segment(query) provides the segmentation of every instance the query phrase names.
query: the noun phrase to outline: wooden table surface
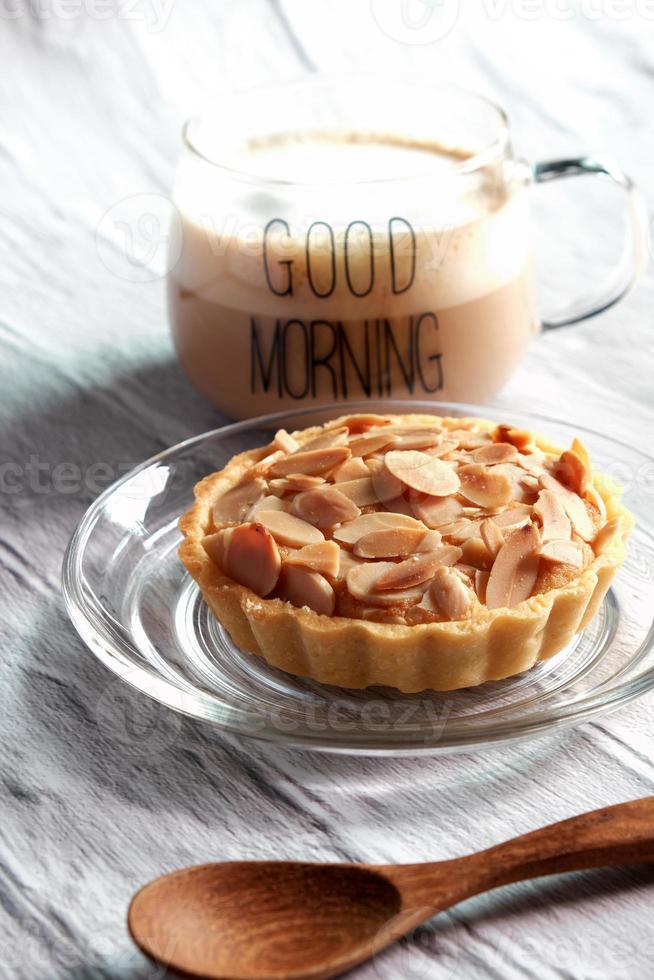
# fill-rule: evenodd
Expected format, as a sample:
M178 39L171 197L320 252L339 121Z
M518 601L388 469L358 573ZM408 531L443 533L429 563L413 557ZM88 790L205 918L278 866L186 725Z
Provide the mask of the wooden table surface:
M325 69L417 70L473 87L501 101L511 114L516 147L532 160L588 150L613 153L653 201L654 13L645 2L484 2L466 7L444 0L433 14L421 0L328 0L160 1L41 0L25 4L6 1L0 5L0 358L2 523L0 530L1 617L0 976L20 980L105 977L124 980L162 976L134 953L123 920L133 889L167 869L214 859L275 857L391 862L451 857L592 807L654 793L652 698L565 734L498 751L436 759L385 761L324 757L228 738L158 707L120 684L88 653L67 620L60 593L60 565L66 542L85 509L109 478L168 445L221 423L218 415L187 385L173 358L166 322L161 248L147 257L147 242L134 241L135 254L148 265L130 264L106 231L125 206L163 206L172 183L182 118L233 88ZM642 978L650 975L654 941L651 872L631 869L589 873L511 887L461 905L357 973L367 980ZM650 269L625 301L596 320L535 340L527 361L496 403L548 411L648 446L654 423L652 371L654 277ZM573 190L542 188L543 278L557 295L602 277L617 248L614 197L580 182Z

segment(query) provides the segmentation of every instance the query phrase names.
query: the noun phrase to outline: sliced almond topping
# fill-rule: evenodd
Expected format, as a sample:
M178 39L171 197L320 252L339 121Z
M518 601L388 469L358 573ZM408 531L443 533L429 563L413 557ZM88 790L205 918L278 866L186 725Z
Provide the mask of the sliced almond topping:
M554 476L569 489L573 492L581 496L585 494L590 478L590 473L587 467L581 458L574 451L564 451L561 455L554 469Z
M377 591L376 584L379 578L387 572L398 568L397 564L393 562L369 562L364 564L354 566L347 573L346 582L348 590L352 596L360 601L374 605L394 606L417 600L421 598L424 588L412 588L396 591Z
M528 488L524 482L527 479L528 475L522 467L513 463L503 463L492 466L492 472L506 477L511 485L512 502L531 503L538 489L537 485L534 489Z
M388 417L374 414L360 414L348 417L345 422L351 435L364 432L373 427L385 427L393 425Z
M254 520L259 511L265 510L272 511L289 511L290 503L272 495L268 495L263 497L252 506L247 513L246 520L250 521Z
M565 511L575 530L584 541L591 541L594 536L594 527L585 503L578 495L570 490L549 474L545 472L541 478L541 483L544 489L553 491L559 498Z
M424 428L408 429L402 430L392 438L391 445L393 449L417 450L435 446L442 440L441 431Z
M240 521L250 506L263 497L266 491L266 482L262 479L257 477L243 482L229 490L215 501L212 511L213 520L215 525Z
M401 481L395 476L394 476L383 462L379 469L371 475L373 489L378 501L385 503L394 500L402 495L404 487Z
M353 457L344 463L335 470L333 474L333 478L335 482L339 482L352 481L359 478L364 478L370 475L368 467L362 458L358 457Z
M287 564L283 567L279 579L279 595L299 608L307 607L320 614L332 616L335 606L335 593L329 582L321 574L298 565Z
M558 539L568 540L571 535L571 523L566 514L559 495L550 490L542 489L537 501L533 508L533 512L541 522L541 541L546 542Z
M600 529L593 542L593 548L596 554L600 555L611 549L614 545L623 538L622 516L618 515L608 520L606 524Z
M515 446L509 443L497 442L482 446L473 452L474 461L483 465L490 465L509 462L514 462L519 458L519 454Z
M588 451L584 445L579 439L574 437L571 446L571 451L577 455L589 472L591 471L591 466L590 457Z
M293 513L303 520L317 527L324 528L356 519L361 513L359 507L347 496L331 485L298 494L294 499L292 506Z
M528 505L522 504L518 504L492 516L498 526L503 529L511 529L522 526L529 522L531 513L531 509Z
M323 477L315 476L308 476L304 474L291 473L287 477L274 479L270 480L270 488L276 492L283 493L309 490L323 485L325 481Z
M295 516L281 511L260 511L257 515L257 522L264 526L273 536L277 542L292 547L300 548L310 544L317 543L324 540L324 536L318 528Z
M543 544L540 549L540 557L554 563L559 563L577 568L581 568L583 564L583 556L581 548L578 542L561 540L553 540Z
M518 466L536 476L540 476L544 470L544 465L546 458L544 453L541 450L537 449L525 454L519 454L516 461Z
M416 497L411 501L413 512L418 519L431 528L439 528L444 525L454 523L461 517L463 510L461 503L455 497L430 497Z
M359 538L353 549L355 555L366 558L381 558L406 557L419 551L421 543L425 537L429 533L420 528L404 527L395 528L373 531Z
M513 491L511 483L507 476L494 468L488 469L477 463L465 465L459 469L459 476L461 483L461 492L467 499L480 506L493 508L509 503L513 497Z
M229 544L230 538L235 528L225 528L215 533L205 536L202 540L202 545L209 558L220 568L224 570L225 566L225 558Z
M459 478L454 468L441 460L418 451L412 451L392 450L386 454L386 465L391 473L410 488L434 496L446 496L457 491L459 487Z
M490 573L484 570L476 570L474 578L474 585L479 601L484 604L486 603L486 591Z
M288 456L283 450L277 449L270 453L263 456L253 467L253 472L255 475L268 474L272 465Z
M465 618L473 603L473 595L471 589L466 585L461 577L452 569L440 566L435 572L429 591L429 596L449 621L457 621Z
M350 481L343 481L338 484L338 491L352 502L358 507L370 506L378 502L372 478L368 476L363 478L357 479Z
M606 505L602 496L592 483L586 487L586 497L589 502L598 509L601 522L605 522L607 517Z
M285 429L281 429L276 432L272 445L276 449L280 449L286 453L294 453L299 447L299 443Z
M442 537L439 531L433 530L429 530L424 533L420 541L417 552L421 553L430 551L434 551L438 549L442 546ZM443 546L447 548L451 546Z
M492 442L492 436L490 432L461 429L453 429L448 432L449 437L456 440L458 445L463 449L472 451L482 446Z
M500 550L492 566L486 590L486 604L489 609L512 607L530 596L535 585L538 574L540 538L537 529L532 523L514 531Z
M353 457L364 457L376 452L391 444L393 437L392 432L387 435L366 435L350 438L349 447Z
M505 425L498 425L494 435L494 441L499 442L505 442L510 444L523 453L533 448L533 437L531 433L525 430L522 430Z
M298 551L290 552L284 560L284 565L299 565L335 579L339 578L341 554L345 554L334 541L325 541L305 546Z
M376 591L397 590L402 590L416 586L431 579L440 562L437 553L426 553L419 555L413 555L404 561L394 564L393 568L383 573L375 583Z
M449 459L453 458L457 452L458 444L456 440L452 439L443 439L439 444L425 450L427 455L437 458L447 457Z
M401 527L417 527L423 531L427 529L418 521L413 518L400 514L384 512L375 512L360 516L356 520L342 525L334 531L333 536L336 541L354 545L363 535L378 530Z
M360 566L366 563L362 560L354 556L353 553L344 549L339 549L340 555L339 567L335 576L334 576L337 582L343 581L346 577L351 568Z
M494 557L490 550L484 542L481 537L474 536L463 542L461 546L463 562L477 568L487 570L492 566Z
M482 521L480 525L480 534L493 559L494 559L504 543L504 536L500 527L491 517Z
M303 451L311 451L347 445L349 433L348 428L344 426L327 430L305 443L301 447Z
M224 562L224 571L233 579L262 597L268 595L276 586L281 566L281 560L276 543L269 531L259 523L242 524L233 529L226 551Z
M388 501L384 501L384 506L386 510L395 513L404 515L409 517L413 517L413 510L409 501L404 496L400 496Z
M450 525L446 525L439 528L440 533L444 537L450 538L454 543L461 543L471 538L479 535L480 520L473 521L468 519L463 519Z
M539 477L532 474L525 474L520 481L521 486L530 493L538 491L540 484Z
M333 469L347 460L350 455L349 449L343 445L337 447L298 452L274 461L270 467L270 476L275 477L282 477L294 473L301 473L308 476L321 475Z

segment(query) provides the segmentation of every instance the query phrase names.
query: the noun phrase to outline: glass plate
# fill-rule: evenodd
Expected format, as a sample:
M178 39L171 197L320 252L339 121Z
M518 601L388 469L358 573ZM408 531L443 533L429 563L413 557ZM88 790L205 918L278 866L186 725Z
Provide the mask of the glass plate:
M499 413L477 406L387 400L281 413L234 424L188 440L152 458L115 483L93 503L72 538L64 560L63 583L67 608L78 633L102 662L132 686L176 710L230 732L314 750L356 754L409 755L468 749L537 735L575 724L621 706L653 688L652 615L654 608L654 546L648 517L654 488L654 460L635 449L587 429L525 412ZM290 676L239 650L208 610L178 558L178 518L191 504L193 485L206 474L223 467L235 453L266 443L279 426L290 429L312 425L344 412L356 410L482 416L543 432L563 447L577 434L587 444L598 470L614 475L625 487L625 501L638 519L627 558L594 623L557 656L517 677L457 692L407 695L384 687L350 692Z

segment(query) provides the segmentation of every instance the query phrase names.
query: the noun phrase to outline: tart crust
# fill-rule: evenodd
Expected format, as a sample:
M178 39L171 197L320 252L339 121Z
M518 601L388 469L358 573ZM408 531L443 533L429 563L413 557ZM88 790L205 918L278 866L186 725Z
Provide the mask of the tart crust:
M198 584L208 605L239 648L264 659L275 668L337 687L357 689L378 685L394 687L405 693L462 689L518 674L555 655L593 619L626 553L626 542L635 520L620 501L621 488L608 478L593 472L592 485L605 503L606 519L617 518L621 532L571 581L531 597L510 608L484 609L473 619L405 625L323 615L278 598L264 599L226 575L208 556L201 541L212 529L212 506L217 498L235 485L272 449L270 445L235 455L223 469L206 477L195 486L195 502L179 522L184 538L179 550L180 558ZM383 416L417 426L432 421L453 428L472 421L481 429L489 432L497 427L489 421L417 415ZM322 433L324 427L314 427L291 434L302 444ZM535 433L534 445L547 452L560 454L562 450ZM328 422L329 429L357 416L350 415Z

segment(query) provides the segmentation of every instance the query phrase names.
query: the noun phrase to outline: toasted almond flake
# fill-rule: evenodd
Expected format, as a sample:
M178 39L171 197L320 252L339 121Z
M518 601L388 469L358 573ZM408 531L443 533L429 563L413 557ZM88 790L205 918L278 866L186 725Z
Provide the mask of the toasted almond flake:
M528 492L531 493L538 491L540 484L539 478L532 474L525 474L520 481L521 486Z
M403 527L394 528L372 531L358 539L353 550L355 555L365 558L381 558L406 557L419 551L421 543L427 534L431 533L419 528ZM436 545L440 543L440 536Z
M581 458L574 451L564 451L555 466L553 476L573 492L581 496L585 494L590 478L590 472Z
M445 525L454 523L461 517L463 510L461 503L455 497L420 497L414 496L411 501L414 515L426 525L431 528L437 529Z
M375 584L375 591L404 590L416 586L431 579L440 562L438 555L434 553L426 553L419 555L413 555L404 561L394 564L393 568L386 571L378 578Z
M349 443L349 447L353 457L364 457L372 454L390 445L393 439L393 433L386 435L367 435L351 437Z
M519 454L516 461L518 466L536 476L540 476L544 470L544 465L546 458L544 453L540 449L536 449L528 453Z
M353 457L334 470L333 475L334 482L345 482L352 481L359 478L364 478L370 475L369 469L365 461L359 457Z
M426 530L423 524L413 518L400 514L384 512L376 512L363 515L351 522L343 524L333 532L334 539L340 542L353 545L364 535L376 530L400 527L415 527Z
M398 568L395 562L368 562L353 567L347 572L346 581L348 590L352 596L360 601L374 605L390 606L399 605L420 599L425 589L419 587L396 591L376 591L376 584L379 578L388 571Z
M371 476L349 481L344 481L338 484L338 491L349 499L358 507L370 506L377 503L378 501Z
M425 450L426 454L435 458L449 457L457 452L458 443L457 440L445 438L439 444Z
M278 543L299 548L315 543L325 540L324 536L320 530L307 522L291 514L280 511L260 511L257 515L257 522L264 526L273 536Z
M411 517L413 516L413 510L409 501L402 495L389 501L385 501L384 506L387 511Z
M504 543L504 536L500 527L491 517L482 521L480 525L480 532L481 538L486 546L492 557L494 559Z
M292 512L298 517L317 527L325 528L356 519L361 513L359 507L347 496L331 485L298 494L294 499L292 506Z
M401 430L393 436L391 443L392 449L413 449L418 450L436 446L442 440L441 431L427 428L418 428Z
M621 515L617 515L609 519L603 527L598 532L593 542L593 549L597 555L602 555L623 539L623 524Z
M591 482L586 489L586 499L598 510L600 519L602 522L606 522L607 515L606 506L603 497Z
M263 479L257 477L241 483L229 490L215 501L212 510L213 521L216 526L221 524L241 521L248 508L265 495L267 485Z
M574 437L570 447L571 451L577 455L589 472L591 471L591 465L590 456L584 444L576 437Z
M385 427L393 425L388 417L374 414L365 414L361 414L351 416L344 420L349 430L350 434L357 434L365 431L373 427Z
M394 500L402 495L404 488L403 483L395 476L390 471L384 462L377 471L371 474L372 486L378 502L385 503Z
M486 604L489 609L511 607L530 597L538 575L540 539L537 529L532 523L514 531L500 550L492 566L486 590Z
M498 425L494 434L494 441L499 442L505 442L512 445L521 452L529 451L533 446L533 437L531 433L525 430L522 430L505 425Z
M315 437L302 444L301 448L303 452L344 446L348 444L349 429L345 426L335 428L326 430Z
M241 525L233 529L225 554L224 571L233 579L262 597L267 595L276 587L282 562L274 538L260 522Z
M424 533L419 543L417 550L418 553L421 553L436 550L442 546L442 537L439 531L433 530L429 530Z
M498 472L496 467L488 468L476 463L463 466L459 470L459 476L461 483L461 493L473 503L485 507L497 507L508 503L512 500L513 494L511 482L505 474Z
M454 543L461 543L470 538L479 535L479 530L480 520L473 521L468 519L463 519L452 524L443 526L438 529L443 537L451 538Z
M299 565L328 576L337 580L340 572L341 555L345 554L334 541L325 541L305 546L298 551L290 552L284 560L284 565Z
M542 489L539 494L538 499L533 508L533 512L541 523L541 541L546 542L558 539L570 539L572 529L559 495L550 490Z
M342 446L337 447L298 452L274 461L270 467L270 476L275 477L282 477L294 473L301 473L308 476L323 475L343 463L349 458L350 453L349 448Z
M473 603L473 595L471 589L466 585L461 577L452 569L444 567L438 567L435 572L429 591L429 596L443 614L451 621L457 621L465 618L470 610Z
M276 433L272 444L275 449L280 449L285 453L293 453L299 448L299 444L296 439L292 436L284 429L280 429Z
M347 575L351 568L360 566L365 563L363 559L360 559L353 555L353 553L342 548L340 548L340 558L338 571L334 577L338 583L346 579Z
M209 558L220 568L224 570L225 566L225 558L229 545L229 541L235 528L230 527L206 536L202 540L202 545Z
M480 602L484 604L486 603L486 593L487 585L490 573L484 570L476 570L474 580L475 591Z
M290 504L288 501L283 500L276 496L268 495L263 497L252 506L247 513L246 520L251 521L255 519L259 511L265 510L288 511Z
M253 467L253 473L256 475L263 474L267 474L275 463L282 460L288 456L282 450L278 449L270 453L263 456Z
M500 463L515 462L519 457L516 447L509 443L497 442L482 446L473 452L474 461L483 465L491 465Z
M558 563L578 568L581 568L583 564L583 556L581 548L578 542L561 540L554 540L544 543L541 547L539 553L541 558L553 563Z
M530 521L531 509L528 505L522 504L516 504L516 505L493 515L493 519L498 526L502 529L511 529L523 526Z
M457 491L459 487L459 478L454 468L441 460L430 456L422 452L410 450L391 450L386 455L386 465L391 473L409 487L414 490L434 496L446 496Z
M518 465L513 463L501 463L493 466L491 471L495 474L505 476L508 480L511 486L511 502L531 503L536 491L528 488L524 486L523 481L527 475L524 469Z
M494 556L481 537L475 536L467 539L461 544L463 562L477 568L488 570L493 564Z
M317 476L309 476L302 474L291 473L287 477L274 479L270 480L270 488L277 493L295 492L309 490L325 484L324 478Z
M548 473L544 473L541 478L541 483L544 489L553 491L559 498L565 511L578 535L585 541L591 541L595 533L593 524L585 503L579 496L564 486L556 479Z
M449 437L456 440L458 445L463 449L472 451L493 441L491 433L479 431L462 429L453 429L448 432Z
M333 615L335 607L335 593L329 582L319 573L298 565L287 564L283 567L279 578L278 589L279 595L297 607L307 607L320 614L329 616Z

